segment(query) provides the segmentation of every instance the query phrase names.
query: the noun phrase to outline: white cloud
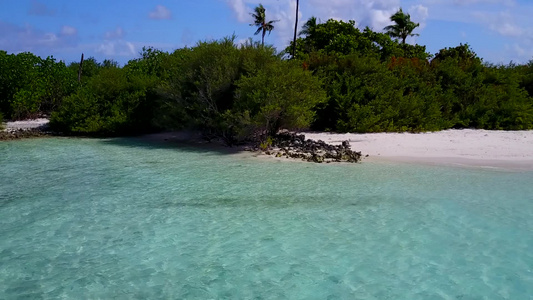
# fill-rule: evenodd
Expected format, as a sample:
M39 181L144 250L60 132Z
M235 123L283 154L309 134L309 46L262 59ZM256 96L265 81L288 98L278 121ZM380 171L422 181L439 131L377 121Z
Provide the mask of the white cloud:
M0 21L0 32L3 32L0 36L0 49L10 52L16 53L25 51L34 52L46 49L55 49L75 46L76 39L73 35L64 34L72 30L67 27L69 26L64 26L59 33L47 32L37 29L29 25L24 26L24 27Z
M511 6L515 4L515 0L455 0L452 2L456 5L465 6L463 5L482 4L501 4L509 6Z
M59 41L58 37L56 34L52 33L45 33L42 37L38 38L37 43L39 43L45 45L52 45Z
M492 37L498 45L493 48L484 50L491 53L489 59L511 55L525 57L528 53L517 49L533 49L533 19L529 17L533 12L533 4L514 0L309 0L300 2L300 9L299 30L306 20L315 15L322 23L331 18L338 20L354 20L360 29L368 26L378 32L383 32L383 28L391 23L389 18L401 7L410 14L413 22L420 23L420 27L414 31L422 36L411 39L410 43L423 38L429 48L433 44L450 46L466 40L468 32L468 40L475 45L478 38L473 36L472 30L481 27L494 33ZM267 37L265 42L274 45L280 50L287 46L293 35L295 0L219 0L225 2L232 11L235 20L243 24L249 24L253 21L250 14L255 6L261 3L265 6L268 20L278 19L271 37ZM430 27L431 22L444 22L449 23L450 27L436 32L446 32L447 36L436 38L435 30L435 23ZM238 38L253 37L256 42L260 37L253 36L253 27L249 32ZM510 46L509 50L495 50L503 47L504 42L515 46ZM501 37L506 37L506 42L497 40Z
M425 26L426 21L429 16L429 8L425 6L421 5L414 5L409 8L408 12L411 16L411 20L416 23L420 23L421 28Z
M164 6L162 5L157 5L154 11L150 12L149 14L149 18L157 20L170 19L172 18L172 14L170 10Z
M380 31L390 23L390 16L396 12L400 7L400 0L377 0L373 1L361 0L333 0L329 1L317 0L310 0L310 7L306 8L311 13L307 18L313 15L319 16L321 19L326 20L331 18L336 19L347 20L352 19L356 21L359 27L369 27L376 31Z
M425 6L418 4L420 5L414 5L410 7L407 11L407 13L409 13L411 17L411 21L416 22L414 23L419 23L419 27L418 27L412 32L415 34L421 34L421 31L426 27L428 16L429 18L429 8ZM408 37L407 42L410 43L416 43L418 36L411 36L413 37Z
M106 39L118 39L122 38L125 34L125 32L122 27L119 26L114 30L106 32L104 36L105 36Z
M527 42L523 44L516 43L510 44L506 44L504 47L505 51L500 61L497 61L497 63L507 63L513 61L516 63L524 63L533 60L533 43Z
M238 21L243 23L249 21L249 12L244 0L227 0L227 2L233 11Z
M136 54L136 48L133 43L126 41L120 40L118 41L105 41L101 44L97 45L95 51L106 56L131 56Z
M60 34L62 36L73 36L77 35L77 29L73 27L64 25L66 26L62 26Z
M495 31L504 36L513 37L519 37L523 35L524 31L523 29L513 24L509 23L501 23L503 24L495 25L491 25L491 29Z
M276 35L283 45L287 45L290 40L292 40L294 29L295 15L296 5L294 1L288 0L280 1L282 6L277 7L267 8L267 12L271 12L271 17L269 17L269 20L279 20L274 24L275 30L271 33ZM265 40L265 43L272 43L272 41Z
M331 18L339 20L352 20L356 21L357 26L361 28L368 26L376 31L380 31L390 23L390 16L396 12L400 7L400 0L375 0L371 1L365 0L311 0L307 1L300 1L299 22L299 29L311 16L315 16L324 22ZM278 46L286 47L292 39L294 31L295 14L296 4L294 0L225 0L228 5L232 10L236 19L240 22L250 24L252 21L250 14L260 1L266 9L267 20L280 20L274 24L275 28L272 34L275 39L275 44ZM272 43L272 40L267 39L265 43Z
M490 30L495 32L502 36L507 37L520 37L530 30L525 29L515 24L513 17L510 13L506 12L493 13L485 12L476 12L472 14L480 23L488 27Z

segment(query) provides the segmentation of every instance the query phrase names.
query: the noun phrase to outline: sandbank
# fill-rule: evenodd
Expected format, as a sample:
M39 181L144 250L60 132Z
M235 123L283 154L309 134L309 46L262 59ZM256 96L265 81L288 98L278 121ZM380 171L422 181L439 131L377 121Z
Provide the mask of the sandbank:
M448 130L436 132L418 133L384 133L356 134L350 133L344 134L334 133L304 132L307 139L320 140L333 144L338 144L345 140L350 141L352 150L361 151L364 156L368 155L363 162L382 161L413 162L417 163L453 165L533 171L533 131L498 131L463 129L461 130Z

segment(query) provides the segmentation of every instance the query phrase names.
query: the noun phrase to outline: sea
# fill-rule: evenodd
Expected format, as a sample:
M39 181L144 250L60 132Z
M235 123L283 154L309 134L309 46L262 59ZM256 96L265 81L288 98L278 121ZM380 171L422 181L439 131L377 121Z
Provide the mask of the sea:
M87 138L44 138L0 142L0 299L488 299L533 299L533 172L502 169L372 161L357 163L320 164L256 157L252 154L192 144L150 141L142 138L91 139Z

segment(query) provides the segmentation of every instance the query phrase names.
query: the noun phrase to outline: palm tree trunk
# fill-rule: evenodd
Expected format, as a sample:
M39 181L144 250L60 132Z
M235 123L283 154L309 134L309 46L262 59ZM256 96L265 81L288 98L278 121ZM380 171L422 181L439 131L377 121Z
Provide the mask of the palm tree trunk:
M296 50L297 28L298 30L298 18L299 4L299 0L297 0L296 3L296 10L295 27L294 33L292 57L293 59L295 58Z
M266 32L266 30L267 29L263 28L262 37L262 46L264 46L264 40Z

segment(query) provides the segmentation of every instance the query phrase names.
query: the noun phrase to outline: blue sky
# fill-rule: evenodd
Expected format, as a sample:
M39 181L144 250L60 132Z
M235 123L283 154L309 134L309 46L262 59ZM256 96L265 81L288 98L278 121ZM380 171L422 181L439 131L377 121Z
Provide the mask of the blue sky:
M199 40L217 39L234 34L239 42L252 37L259 40L250 24L252 20L250 13L259 2L265 6L268 19L279 19L272 34L266 38L266 42L275 46L280 50L286 47L291 39L294 27L295 0L142 0L94 0L90 1L70 0L0 0L0 49L13 53L28 51L43 57L51 55L66 62L77 61L83 51L86 57L94 57L98 60L113 59L121 63L137 57L143 46L150 46L167 51L186 46L192 46ZM421 36L412 38L408 42L426 45L429 52L434 54L444 47L453 47L467 42L485 62L506 64L510 62L525 63L533 59L533 0L300 0L300 19L302 23L310 17L315 16L323 21L332 18L343 20L354 19L360 28L368 26L377 31L390 24L389 17L401 7L411 15L411 19L421 25L416 31Z

